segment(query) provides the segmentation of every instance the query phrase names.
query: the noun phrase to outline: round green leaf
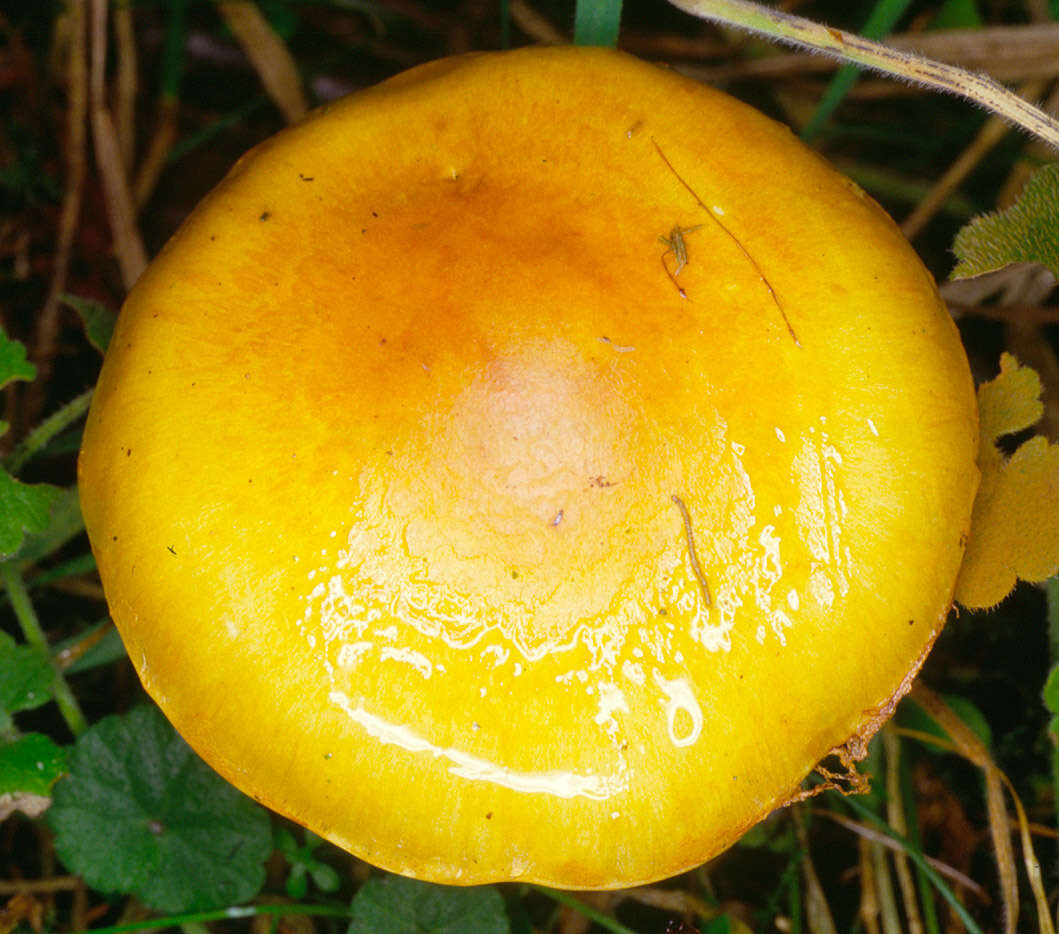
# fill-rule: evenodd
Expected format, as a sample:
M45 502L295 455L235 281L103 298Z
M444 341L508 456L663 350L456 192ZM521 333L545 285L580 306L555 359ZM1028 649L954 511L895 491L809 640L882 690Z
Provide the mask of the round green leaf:
M347 934L468 934L509 934L510 928L502 897L495 888L488 886L461 888L436 885L392 875L382 878L371 878L358 892L352 903L352 921Z
M57 784L48 819L55 833L58 853L67 866L97 890L134 894L149 907L169 913L203 910L243 902L255 896L264 882L264 861L271 853L271 835L267 813L211 771L180 738L156 708L145 705L124 716L109 716L82 734L69 757L69 776Z

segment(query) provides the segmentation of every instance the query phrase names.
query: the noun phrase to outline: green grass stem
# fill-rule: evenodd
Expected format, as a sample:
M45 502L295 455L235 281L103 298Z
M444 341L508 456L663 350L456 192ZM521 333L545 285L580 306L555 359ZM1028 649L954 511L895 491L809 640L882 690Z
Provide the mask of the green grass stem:
M10 473L17 474L26 463L42 450L55 438L85 414L89 408L94 389L89 389L77 396L35 427L15 448L6 460L5 465Z
M350 913L349 909L323 905L287 904L260 904L150 918L141 921L91 929L77 934L125 934L131 932L150 930L157 931L175 927L248 918L262 915L281 916L315 916L348 917Z
M51 658L50 648L17 565L15 561L5 561L0 564L0 577L6 590L14 612L27 642ZM74 736L80 735L88 725L83 713L65 677L53 661L53 694L65 722Z
M981 929L938 872L928 863L920 850L908 839L894 831L888 823L863 804L851 797L845 797L842 801L859 816L873 824L881 831L901 845L907 855L924 874L938 893L948 902L965 927L968 934L982 934Z

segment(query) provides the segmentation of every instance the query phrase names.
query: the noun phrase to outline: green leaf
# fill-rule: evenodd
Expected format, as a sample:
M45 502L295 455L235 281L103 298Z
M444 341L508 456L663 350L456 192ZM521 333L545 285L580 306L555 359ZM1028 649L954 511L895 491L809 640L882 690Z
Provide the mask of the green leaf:
M27 528L27 534L13 557L20 562L33 562L50 555L84 530L77 487L60 488L46 487L47 489L56 490L47 521L42 528ZM2 504L2 493L0 493L0 504ZM25 489L38 489L32 486Z
M622 0L577 0L575 12L574 43L578 45L616 46L620 27Z
M1059 714L1059 663L1049 672L1043 691L1043 697L1046 708L1053 714Z
M316 858L315 851L326 843L321 838L309 831L305 830L305 842L300 847L291 832L281 827L275 834L275 846L291 866L285 887L287 893L292 899L301 900L307 894L309 877L323 892L334 892L339 888L341 879L332 867Z
M4 470L0 468L0 559L8 558L21 548L26 534L35 534L44 532L50 524L53 506L59 501L63 492L61 488L47 484L25 484L12 477Z
M49 658L33 646L16 644L13 638L6 633L0 632L0 719L21 710L35 709L51 699L55 672Z
M1048 711L1054 715L1059 713L1059 577L1054 577L1045 584L1048 611L1049 651L1052 667L1047 677L1043 690L1043 701ZM1051 750L1053 798L1059 803L1059 716L1053 716L1050 721L1048 731L1052 744Z
M476 934L508 934L510 927L502 898L495 888L487 886L464 888L440 886L392 875L368 880L352 901L352 920L347 934L465 934L472 931Z
M977 217L959 231L953 246L958 261L951 278L958 279L981 275L1013 263L1026 262L1042 263L1054 274L1059 275L1059 163L1051 163L1038 170L1028 181L1015 203L1007 209Z
M87 338L92 346L101 353L105 353L117 321L117 313L103 303L90 299L70 294L62 294L62 302L71 308L79 315Z
M89 885L104 892L130 893L155 910L174 913L235 904L255 897L265 879L264 861L271 853L271 835L267 813L219 777L200 760L153 706L142 706L123 716L109 716L82 734L69 757L69 775L56 785L48 819L55 834L57 852L69 869L81 875Z
M66 750L42 733L28 733L11 743L0 745L0 794L26 793L44 797L50 795L52 787L66 770Z
M27 360L25 346L19 342L9 339L4 332L0 329L0 389L15 380L32 381L36 375L36 367Z
M27 360L25 346L19 342L9 339L4 331L0 329L0 389L15 380L31 381L36 377L36 367ZM8 424L0 419L0 435L7 432Z

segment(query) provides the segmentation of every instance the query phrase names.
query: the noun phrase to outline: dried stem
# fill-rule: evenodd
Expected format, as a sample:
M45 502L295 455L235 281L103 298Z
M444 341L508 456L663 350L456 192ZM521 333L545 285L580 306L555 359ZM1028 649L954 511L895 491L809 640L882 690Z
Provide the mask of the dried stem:
M87 29L86 0L67 0L66 9L69 25L67 75L66 135L64 156L65 168L65 184L52 273L44 303L38 316L34 335L32 357L38 368L38 378L29 389L23 414L26 423L31 424L42 407L58 341L61 297L65 291L81 208L86 172L87 113L88 109L86 44Z
M218 8L256 70L265 89L289 123L299 120L307 113L308 107L295 61L289 50L256 6L246 0L226 0L218 3Z
M104 192L108 218L114 240L114 246L126 289L130 288L147 264L147 255L135 221L135 213L117 131L110 113L105 104L105 75L107 8L106 0L92 0L91 59L90 85L91 117L95 154Z
M828 55L905 80L968 99L995 114L1007 122L1043 139L1055 149L1059 149L1059 123L1038 108L1001 85L989 76L967 71L952 65L923 58L916 55L747 0L669 0L675 6L696 17L727 24Z
M123 165L128 171L133 163L135 148L135 106L138 82L137 53L131 5L131 0L118 0L114 3L113 12L117 68L116 83L116 123Z

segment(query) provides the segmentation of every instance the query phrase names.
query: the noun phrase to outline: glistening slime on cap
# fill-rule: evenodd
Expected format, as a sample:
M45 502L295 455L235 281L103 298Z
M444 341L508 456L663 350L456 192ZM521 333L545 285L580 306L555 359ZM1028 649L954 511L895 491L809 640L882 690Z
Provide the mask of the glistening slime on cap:
M616 51L543 48L440 60L329 106L250 152L192 215L135 287L120 317L90 414L80 466L85 518L115 621L146 687L194 749L237 787L367 860L400 873L458 885L517 878L570 888L623 887L669 876L706 860L795 793L806 774L834 748L856 755L903 694L944 622L963 557L978 480L978 415L966 357L930 277L884 212L778 125L730 97Z

